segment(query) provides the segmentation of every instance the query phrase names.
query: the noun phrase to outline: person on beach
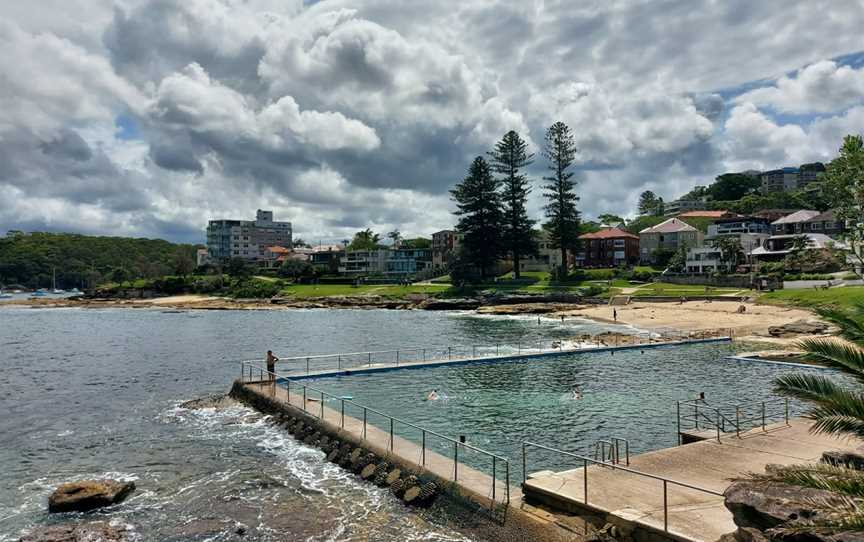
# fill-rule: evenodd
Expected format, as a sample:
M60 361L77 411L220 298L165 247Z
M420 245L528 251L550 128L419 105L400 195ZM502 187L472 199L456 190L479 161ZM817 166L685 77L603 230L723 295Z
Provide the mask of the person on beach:
M613 321L616 322L617 322L617 309L613 308Z
M273 354L272 350L267 350L266 362L268 374L268 380L274 380L275 367L275 363L280 359Z
M429 401L435 401L439 399L438 392L437 394L437 389L433 389L427 396L426 400Z

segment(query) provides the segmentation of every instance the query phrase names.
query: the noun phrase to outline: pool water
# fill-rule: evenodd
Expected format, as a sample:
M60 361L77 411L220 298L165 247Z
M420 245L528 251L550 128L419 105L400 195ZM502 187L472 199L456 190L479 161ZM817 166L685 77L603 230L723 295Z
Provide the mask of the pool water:
M315 388L337 395L353 396L355 402L454 438L464 434L468 443L510 459L514 465L521 463L521 444L525 439L575 453L583 453L599 439L615 437L629 440L633 454L677 445L676 401L696 398L703 391L709 404L744 403L772 398L772 380L793 371L825 371L814 369L724 359L748 346L729 343L713 343L620 351L577 354L538 359L390 371L376 374L361 374L302 380ZM560 455L532 452L533 469L574 467ZM395 433L418 442L420 432L397 425ZM429 445L452 458L452 447L433 443ZM370 416L369 422L387 430L390 422ZM802 412L803 405L790 401L790 415ZM424 400L433 388L442 397L437 401ZM574 385L581 390L581 399L573 398ZM349 410L348 414L358 417L363 415Z

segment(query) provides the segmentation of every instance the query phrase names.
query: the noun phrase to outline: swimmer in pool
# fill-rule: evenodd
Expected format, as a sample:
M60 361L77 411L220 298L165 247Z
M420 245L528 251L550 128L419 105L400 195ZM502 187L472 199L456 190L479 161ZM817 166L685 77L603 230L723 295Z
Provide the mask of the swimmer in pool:
M439 396L437 392L437 389L434 389L427 395L426 400L429 401L435 401L439 399Z
M578 385L579 384L574 384L572 391L572 398L575 400L581 400L582 398L582 393Z

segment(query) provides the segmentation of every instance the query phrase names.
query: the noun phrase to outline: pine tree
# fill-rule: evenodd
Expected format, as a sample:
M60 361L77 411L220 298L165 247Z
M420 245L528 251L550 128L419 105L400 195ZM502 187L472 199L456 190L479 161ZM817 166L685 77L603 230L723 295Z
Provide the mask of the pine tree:
M500 175L498 179L502 187L503 213L503 225L502 238L503 250L510 254L513 260L515 276L520 277L520 262L523 255L538 255L538 246L532 230L536 222L528 217L526 206L528 195L531 191L527 176L520 171L532 163L533 154L527 152L527 144L516 132L511 130L504 135L489 154L491 170Z
M502 217L501 198L498 191L500 184L494 177L488 163L479 156L471 163L467 177L450 192L457 205L455 213L459 218L456 229L465 236L462 241L463 258L478 269L482 280L486 278L489 271L494 265L501 252L501 235Z
M543 178L549 183L544 186L544 196L550 202L544 207L548 220L543 226L548 232L553 246L561 250L562 264L561 275L567 275L567 250L577 248L580 225L580 218L576 205L579 199L574 192L575 184L571 179L574 173L566 170L573 164L577 150L572 133L567 125L561 122L556 122L547 131L545 137L545 146L543 154L550 163L549 168L553 173L548 177Z

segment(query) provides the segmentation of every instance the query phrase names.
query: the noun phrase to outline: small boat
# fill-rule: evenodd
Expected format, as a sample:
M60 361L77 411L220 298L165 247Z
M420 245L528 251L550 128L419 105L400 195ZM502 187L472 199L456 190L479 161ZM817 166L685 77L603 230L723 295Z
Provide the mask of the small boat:
M2 289L0 289L0 299L10 299L14 296L13 295L8 293L4 293Z
M62 294L66 293L65 291L61 289L56 289L56 288L52 290L53 295L54 294Z
M47 293L43 290L37 290L31 294L31 298L36 297L46 297L47 295Z
M12 291L13 294L21 294L24 292L21 290L17 289Z
M69 289L69 293L78 294L82 293L78 288L74 288L70 290Z

